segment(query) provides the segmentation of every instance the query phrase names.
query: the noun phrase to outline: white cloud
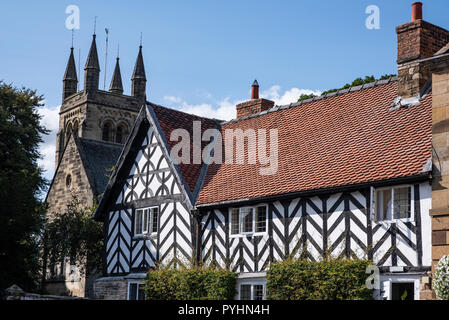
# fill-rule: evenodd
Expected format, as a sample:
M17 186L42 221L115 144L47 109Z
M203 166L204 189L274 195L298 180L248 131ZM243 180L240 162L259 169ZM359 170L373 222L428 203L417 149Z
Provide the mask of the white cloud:
M45 170L44 176L49 180L51 180L53 176L55 168L55 149L56 149L55 145L50 142L51 143L46 143L41 146L40 151L40 152L43 158L38 161L39 166Z
M298 98L303 94L310 94L321 95L321 91L317 90L304 89L292 88L288 90L281 94L281 88L279 85L275 85L265 91L261 92L260 97L268 99L275 101L276 105L286 105L292 103L297 102Z
M196 115L210 118L214 118L222 120L230 120L236 118L236 105L244 101L235 99L231 100L231 98L227 97L221 100L210 103L191 104L183 100L182 98L173 96L165 96L164 100L168 102L169 106L175 108L184 112L191 113ZM302 94L311 94L320 95L322 91L316 90L292 88L282 92L280 85L275 85L270 88L260 93L260 97L272 100L274 101L276 105L285 105L296 102L301 95ZM211 99L212 95L208 94L208 98Z
M38 109L38 113L42 116L41 120L41 124L51 132L47 135L44 135L43 138L44 142L41 144L39 149L42 156L42 158L38 161L38 165L45 170L44 175L45 179L52 180L55 168L55 160L56 138L56 134L59 128L59 106L51 108L47 107L42 107Z
M164 96L163 99L171 103L177 103L181 102L181 99L179 97L169 96Z
M59 110L60 106L52 108L44 107L38 109L38 113L42 116L41 123L41 124L49 130L58 130L59 126Z

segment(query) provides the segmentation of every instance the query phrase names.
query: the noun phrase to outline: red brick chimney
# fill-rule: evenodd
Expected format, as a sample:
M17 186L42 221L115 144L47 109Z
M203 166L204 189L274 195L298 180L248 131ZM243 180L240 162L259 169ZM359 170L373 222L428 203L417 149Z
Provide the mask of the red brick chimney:
M434 25L423 20L422 7L422 2L416 2L412 4L412 21L397 27L396 29L398 40L398 58L397 56L399 83L399 96L405 98L417 96L431 77L431 73L425 63L421 63L420 59L431 57L439 50L449 42L449 31Z
M237 112L237 118L245 117L254 114L256 114L269 109L274 106L274 101L269 100L261 98L259 98L259 85L256 79L252 84L251 91L251 100L241 103L236 106Z

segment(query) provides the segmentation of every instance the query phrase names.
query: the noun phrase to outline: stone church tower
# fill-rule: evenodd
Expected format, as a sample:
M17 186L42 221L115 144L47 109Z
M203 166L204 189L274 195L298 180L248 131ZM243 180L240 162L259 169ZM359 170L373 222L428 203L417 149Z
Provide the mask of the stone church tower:
M69 202L75 197L85 205L90 206L99 200L105 188L112 170L115 165L140 109L146 102L146 78L141 45L138 54L131 80L132 86L131 95L124 94L118 56L110 85L109 91L99 90L100 67L96 43L96 37L94 33L84 70L84 82L82 90L78 91L78 79L72 47L71 49L63 80L62 104L60 108L59 127L56 140L55 173L46 198L50 216L66 210ZM69 271L70 263L66 266L48 266L49 272L45 286L48 292L55 294L67 294L79 296L88 296L90 289L89 279L79 277L74 280Z

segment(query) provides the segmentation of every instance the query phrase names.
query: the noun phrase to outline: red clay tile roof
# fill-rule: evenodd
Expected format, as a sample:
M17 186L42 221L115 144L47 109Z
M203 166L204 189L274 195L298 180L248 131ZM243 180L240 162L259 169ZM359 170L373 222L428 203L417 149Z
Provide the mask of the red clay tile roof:
M371 182L420 174L431 155L431 92L418 105L389 112L392 103L397 96L397 80L389 83L315 101L254 117L224 124L220 130L240 128L244 130L250 128L278 129L279 139L279 167L276 175L264 176L259 175L259 164L234 164L210 165L197 204L207 204L233 200L254 198L286 193L320 189Z
M175 129L186 129L192 136L193 128L193 121L201 121L201 130L202 134L206 129L217 127L217 120L209 119L193 115L176 110L152 104L151 105L157 117L160 126L164 134L170 150L179 142L175 141L170 141L170 133ZM180 170L189 187L191 192L193 192L201 171L202 164L193 164L193 142L191 138L191 144L190 148L191 152L191 164L179 164ZM208 144L204 141L202 147Z

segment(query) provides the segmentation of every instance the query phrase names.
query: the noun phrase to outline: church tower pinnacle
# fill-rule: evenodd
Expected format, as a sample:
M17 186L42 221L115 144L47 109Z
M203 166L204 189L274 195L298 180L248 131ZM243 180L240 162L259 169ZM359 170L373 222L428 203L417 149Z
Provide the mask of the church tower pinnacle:
M98 56L96 44L96 36L94 33L93 37L92 42L86 63L84 70L85 70L84 75L84 89L87 93L94 92L98 91L100 69Z
M115 67L110 86L109 91L112 92L120 94L124 93L123 92L122 80L121 75L119 63L119 57L116 58L116 63Z
M78 81L77 76L75 63L73 51L74 49L72 45L68 62L66 68L63 80L63 101L68 97L76 93L77 89L77 85Z
M139 52L136 61L133 73L131 80L132 80L132 86L131 95L137 98L147 99L146 98L146 78L144 65L143 61L142 50L142 45L140 45L139 48Z

